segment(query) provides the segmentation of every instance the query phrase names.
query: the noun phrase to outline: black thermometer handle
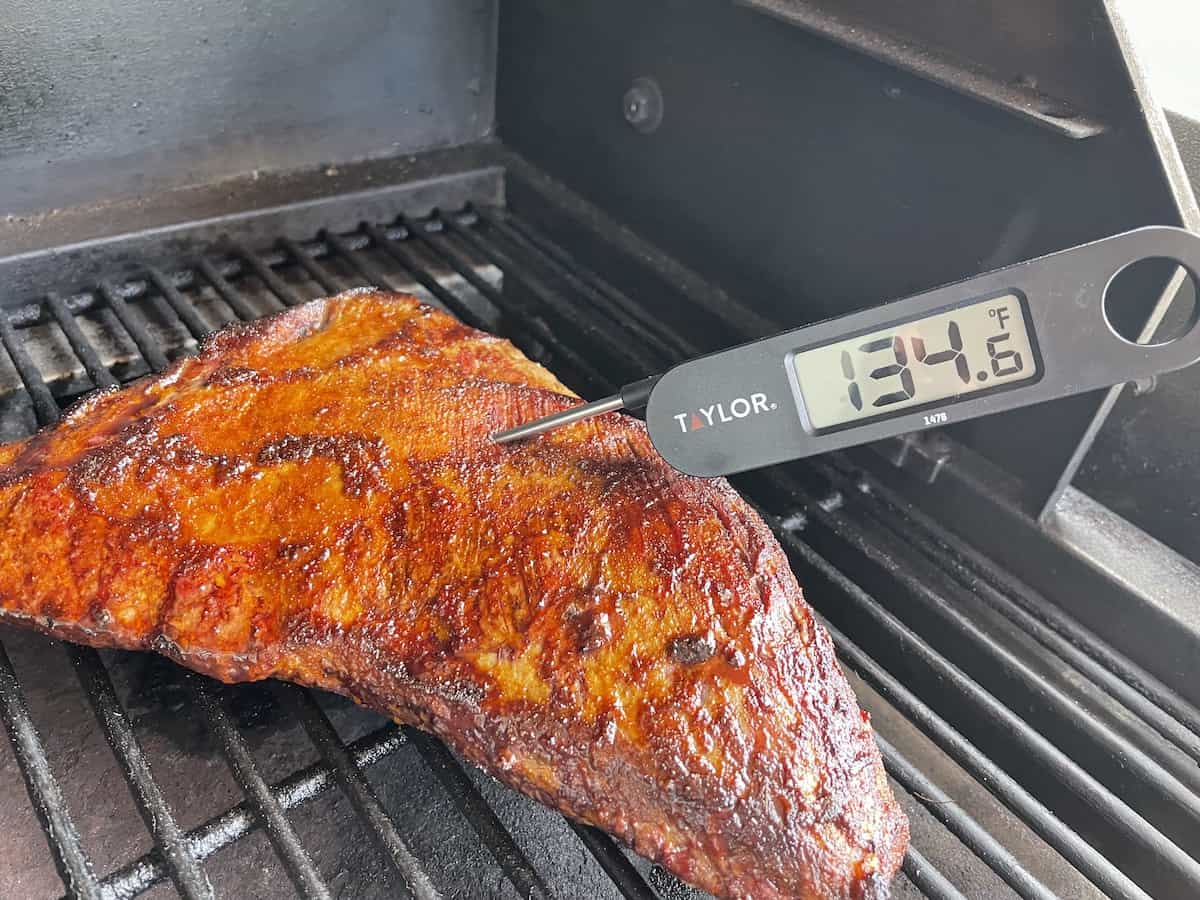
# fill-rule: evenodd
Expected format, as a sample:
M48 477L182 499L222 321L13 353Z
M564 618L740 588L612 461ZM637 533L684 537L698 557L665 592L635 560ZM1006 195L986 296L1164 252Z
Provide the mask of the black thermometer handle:
M1180 369L1200 360L1200 331L1194 314L1187 333L1168 343L1149 345L1130 342L1113 330L1104 307L1104 294L1115 275L1131 263L1152 257L1178 261L1200 285L1200 237L1178 228L1150 226L1035 259L877 307L808 326L679 364L652 383L645 418L654 446L673 467L701 477L729 474L978 417ZM964 378L962 391L920 404L909 371L914 347L925 364L943 359L912 343L913 329L923 322L936 322L943 347L947 341L944 325L956 310L986 323L988 314L1007 327L1012 315L1022 315L1027 339L1021 377L981 384L990 373L945 365L938 377ZM827 348L836 360L844 341L849 349L889 354L887 329L902 335L907 325L908 344L899 337L893 365L873 368L869 377L895 376L896 392L874 398L877 409L853 386L843 404L850 418L822 425L830 389L840 376L835 370L832 381L810 377L814 364L799 364L806 351ZM990 359L1016 353L988 341ZM848 384L856 363L842 354ZM1013 367L991 369L1005 376ZM863 335L861 346L847 340Z

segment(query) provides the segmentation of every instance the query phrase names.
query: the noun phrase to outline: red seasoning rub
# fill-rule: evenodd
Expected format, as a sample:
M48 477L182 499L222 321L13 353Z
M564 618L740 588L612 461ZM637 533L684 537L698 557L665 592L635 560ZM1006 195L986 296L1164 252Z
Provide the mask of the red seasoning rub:
M489 433L578 402L555 378L509 345L404 296L358 290L224 331L166 373L83 401L55 427L0 451L0 619L90 645L155 650L192 669L232 682L274 677L335 691L396 719L426 729L506 783L571 816L608 830L679 876L724 898L884 898L906 850L907 824L890 791L869 726L770 531L724 481L682 477L657 457L639 421L613 414L516 445L495 446Z

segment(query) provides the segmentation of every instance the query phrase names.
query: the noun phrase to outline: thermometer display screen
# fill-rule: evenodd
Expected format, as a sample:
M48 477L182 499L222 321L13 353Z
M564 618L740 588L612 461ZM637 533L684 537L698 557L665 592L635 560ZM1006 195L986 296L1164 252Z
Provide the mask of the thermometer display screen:
M822 430L944 400L954 401L962 396L1037 378L1039 368L1020 300L1011 293L793 354L791 362L812 429Z

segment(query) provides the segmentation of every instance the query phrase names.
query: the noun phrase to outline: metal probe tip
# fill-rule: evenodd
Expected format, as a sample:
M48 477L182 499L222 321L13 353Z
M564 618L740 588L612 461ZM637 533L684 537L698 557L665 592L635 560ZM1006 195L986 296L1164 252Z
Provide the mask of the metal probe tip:
M491 439L494 443L504 444L530 437L570 424L621 409L624 404L620 395L615 395L610 397L577 406L570 409L537 419L515 427L492 434Z

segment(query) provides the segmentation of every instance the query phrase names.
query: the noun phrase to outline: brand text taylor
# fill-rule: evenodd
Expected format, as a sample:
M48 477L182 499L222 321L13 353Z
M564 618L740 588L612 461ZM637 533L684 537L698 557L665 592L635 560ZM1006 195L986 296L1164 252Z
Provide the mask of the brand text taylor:
M700 408L694 412L686 412L677 414L673 417L679 425L681 432L686 433L703 428L731 422L751 416L771 411L777 408L776 404L769 401L764 393L754 393L746 397L738 397L726 403L718 403Z

